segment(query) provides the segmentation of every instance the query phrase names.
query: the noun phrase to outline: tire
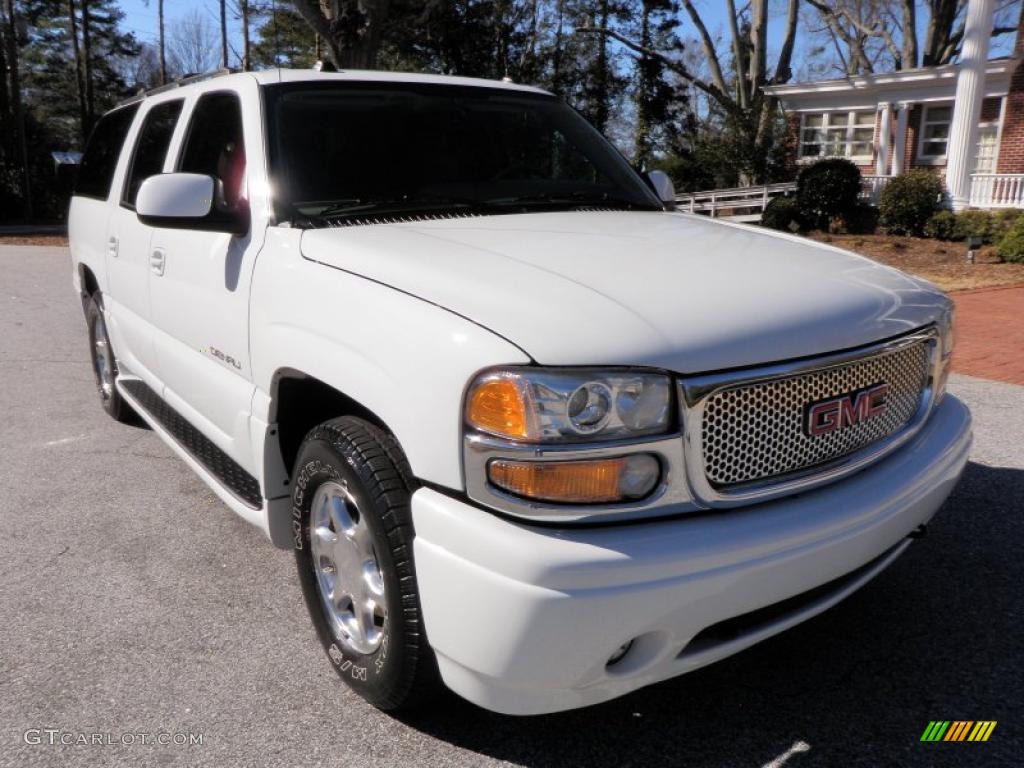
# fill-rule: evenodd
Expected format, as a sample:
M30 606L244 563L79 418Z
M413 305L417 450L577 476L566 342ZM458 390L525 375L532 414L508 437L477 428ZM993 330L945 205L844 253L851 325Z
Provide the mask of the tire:
M432 698L441 689L436 661L425 634L413 560L413 531L409 500L415 484L407 461L394 438L368 422L354 417L341 417L315 427L302 442L296 463L292 499L296 566L309 614L321 643L338 674L349 687L374 706L385 711L408 710Z
M115 383L118 373L117 361L107 333L102 305L102 298L98 291L87 299L85 314L88 332L91 362L102 407L113 418L122 423L132 422L135 417L131 408L120 395Z

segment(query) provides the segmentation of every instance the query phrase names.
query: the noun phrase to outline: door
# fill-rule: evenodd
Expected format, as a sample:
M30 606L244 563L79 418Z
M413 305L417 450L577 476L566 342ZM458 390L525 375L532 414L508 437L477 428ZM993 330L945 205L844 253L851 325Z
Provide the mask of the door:
M995 172L998 155L998 123L981 123L978 129L978 140L976 148L974 169L974 173L991 174Z
M110 198L118 165L139 107L137 102L108 113L100 119L93 131L79 168L69 212L68 229L74 264L86 264L98 279L98 287L105 293L109 291L106 266L111 205Z
M143 115L130 157L109 223L107 242L107 265L109 286L105 304L115 348L124 371L138 375L159 391L158 363L153 338L153 322L150 291L151 258L150 243L153 230L139 221L135 211L135 198L144 179L162 172L174 132L184 104L182 98L151 104Z
M249 290L255 258L262 243L264 224L255 216L245 236L188 229L155 228L151 250L162 258L162 271L150 273L153 318L159 330L155 338L165 399L225 452L258 477L249 446L248 420L253 392L249 348ZM257 140L260 134L258 110L247 118L256 123L248 125L243 118L242 101L238 91L227 89L204 93L193 104L174 170L213 176L217 182L216 205L232 210L247 209L249 177L246 159L262 155ZM253 93L246 103L258 104L258 94Z

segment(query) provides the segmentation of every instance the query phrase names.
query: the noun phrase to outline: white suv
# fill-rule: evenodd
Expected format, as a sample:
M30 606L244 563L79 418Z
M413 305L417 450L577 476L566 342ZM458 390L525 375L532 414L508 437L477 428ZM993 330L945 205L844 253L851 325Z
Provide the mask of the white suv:
M515 714L551 712L599 702L713 662L825 610L875 576L901 553L948 496L967 461L971 419L962 402L944 392L952 341L950 300L929 284L860 257L803 239L676 212L666 177L642 178L574 111L547 92L512 84L440 76L272 71L185 82L124 104L100 120L86 153L69 215L74 284L84 303L100 398L115 419L137 413L237 513L294 553L312 621L337 672L360 694L383 710L408 706L444 684L484 708Z

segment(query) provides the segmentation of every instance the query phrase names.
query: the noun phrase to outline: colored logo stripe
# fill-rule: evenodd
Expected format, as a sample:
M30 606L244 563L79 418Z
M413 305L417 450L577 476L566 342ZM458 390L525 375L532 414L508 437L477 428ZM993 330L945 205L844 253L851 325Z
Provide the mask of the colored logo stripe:
M998 721L979 721L971 732L968 741L987 741Z
M973 725L973 721L954 721L951 726L944 739L944 741L962 741L966 736L969 731L969 728Z
M924 742L951 741L959 742L964 741L987 741L998 721L930 721L920 739Z

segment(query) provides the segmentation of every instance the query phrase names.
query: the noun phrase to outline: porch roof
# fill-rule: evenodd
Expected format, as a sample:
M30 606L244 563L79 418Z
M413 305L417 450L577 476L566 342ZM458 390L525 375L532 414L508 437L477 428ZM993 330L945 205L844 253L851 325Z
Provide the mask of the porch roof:
M894 72L851 76L839 79L766 86L763 91L779 98L787 111L804 111L820 109L850 109L876 107L880 102L899 103L916 103L932 101L951 101L955 96L958 64L950 64L937 67L925 67ZM987 64L985 82L985 97L999 97L1008 93L1011 76L1019 60L1018 56L990 60Z

